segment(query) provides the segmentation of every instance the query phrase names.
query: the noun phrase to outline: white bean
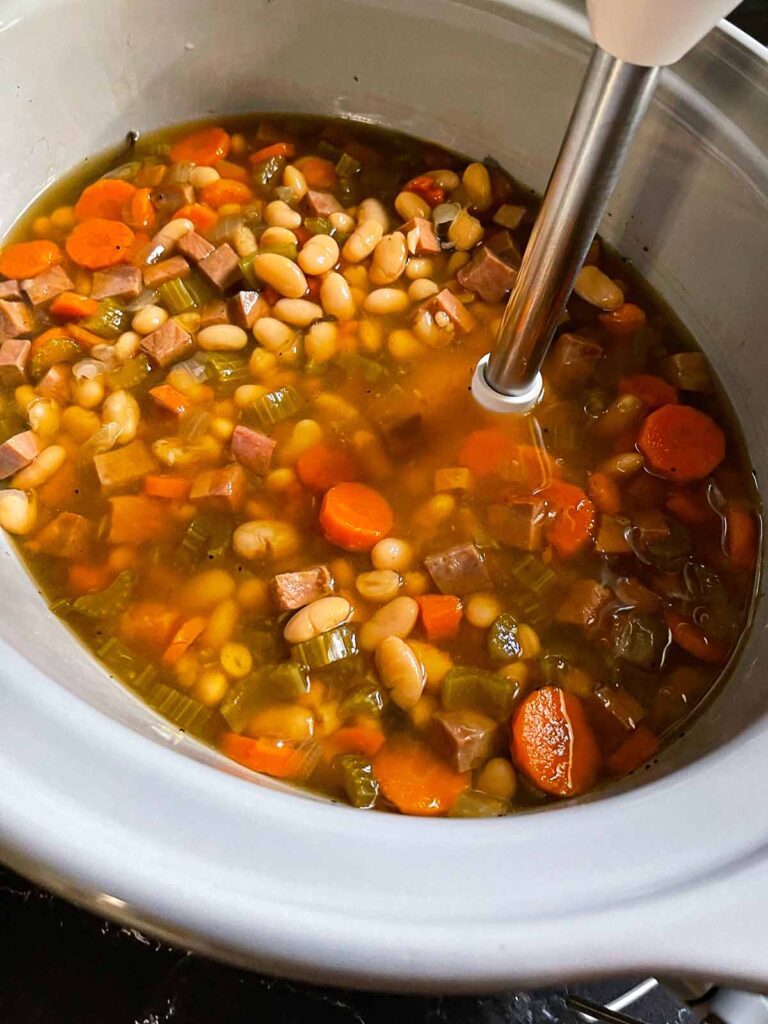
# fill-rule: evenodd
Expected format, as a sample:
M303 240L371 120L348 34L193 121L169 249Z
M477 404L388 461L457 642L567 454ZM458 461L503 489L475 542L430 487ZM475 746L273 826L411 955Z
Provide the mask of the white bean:
M397 280L402 274L405 269L408 259L408 253L405 236L402 232L396 231L384 236L374 250L369 276L371 283L375 285L387 285Z
M292 165L287 165L283 174L283 185L291 189L296 200L299 201L306 195L308 188L306 180L303 174L299 169Z
M256 321L252 329L254 336L259 343L271 352L275 352L292 342L295 332L285 323L273 317L263 317Z
M198 345L205 351L237 351L247 346L248 338L245 330L238 326L229 324L220 324L206 327L197 334Z
M340 320L353 319L356 313L356 305L349 284L340 273L334 271L327 274L322 281L320 291L320 298L325 313Z
M337 211L330 214L329 220L332 226L336 231L346 235L351 234L355 227L355 220L347 213L343 211Z
M284 298L278 301L273 308L274 315L283 322L298 327L307 327L316 320L321 319L324 315L322 307L313 302L299 298L292 299Z
M21 491L26 491L40 486L53 476L61 467L66 459L67 455L66 449L59 445L51 445L43 450L29 465L19 471L12 479L11 486Z
M378 542L371 551L371 560L376 570L389 570L399 573L406 571L411 566L414 556L413 549L407 541L392 537L387 537Z
M133 317L131 325L134 331L142 335L148 335L163 325L169 318L169 313L163 308L159 306L150 304L137 311Z
M304 346L306 355L313 363L320 364L327 362L336 354L338 347L338 330L335 323L327 321L321 321L311 325L305 336Z
M120 363L125 363L129 361L137 355L140 348L142 337L137 331L125 331L117 339L114 346L115 353L118 358Z
M105 399L102 410L102 424L114 423L119 426L120 432L116 442L121 445L127 444L135 439L140 419L140 408L134 396L125 390L119 390L112 393Z
M298 255L298 264L304 272L311 275L319 275L333 269L339 259L339 247L335 240L328 235L318 234L308 240Z
M0 492L0 527L15 535L26 535L34 528L37 522L37 500L34 491L25 492L17 489L7 489Z
M387 231L389 226L389 217L383 205L378 199L372 198L365 198L358 208L357 217L357 222L361 225L369 221L376 221L381 225L383 233Z
M373 651L382 639L390 636L407 637L415 626L419 612L419 605L412 597L400 596L382 607L362 626L359 635L359 641L361 649L367 651Z
M619 308L624 302L624 296L620 288L615 284L611 278L595 266L590 265L582 268L577 277L574 287L576 294L585 301L604 310L609 311Z
M468 623L476 628L487 629L501 613L503 609L501 602L492 591L478 591L468 596L465 601L465 616Z
M472 206L480 212L487 210L492 202L492 188L488 170L482 163L476 162L468 165L464 172L462 180Z
M438 285L434 282L425 278L415 280L411 283L408 289L408 295L411 302L418 303L438 293L439 289Z
M460 186L460 178L454 171L446 169L439 169L426 172L426 176L432 179L438 185L447 191L453 191Z
M27 408L26 414L31 429L42 438L51 440L58 432L61 425L61 409L54 398L35 398Z
M307 281L301 269L287 257L272 253L258 254L253 259L252 266L254 273L262 280L271 286L283 296L296 299L300 298L307 291Z
M378 221L370 220L360 225L346 241L342 251L343 257L349 262L356 263L361 261L371 254L383 235L382 225Z
M253 520L242 524L236 529L233 536L233 548L239 556L249 559L279 559L292 555L299 549L301 541L298 533L291 524L275 520Z
M407 292L394 288L385 287L376 289L368 294L364 301L364 309L369 313L379 315L395 314L403 312L409 308L410 303Z
M301 214L291 208L287 203L282 200L276 200L268 203L264 211L264 219L269 226L281 227L291 229L298 228L302 222Z
M275 245L293 245L297 244L297 238L295 234L292 230L282 227L267 227L262 234L260 238L260 244L264 247Z
M392 699L401 709L408 710L414 707L422 695L426 680L425 668L414 652L403 639L395 635L390 635L380 640L375 651L375 661L380 678L389 691Z
M352 612L352 607L349 601L339 595L320 598L305 606L293 615L285 625L284 636L287 642L294 644L305 642L339 626L348 620Z
M387 603L397 597L401 584L401 579L398 573L388 569L383 569L362 573L358 575L355 582L356 588L363 598L377 604Z
M213 167L207 166L195 166L190 173L189 182L196 190L200 190L216 181L220 179L220 174Z
M394 204L397 211L404 222L416 217L431 218L431 209L426 201L415 193L408 191L402 191L397 196Z

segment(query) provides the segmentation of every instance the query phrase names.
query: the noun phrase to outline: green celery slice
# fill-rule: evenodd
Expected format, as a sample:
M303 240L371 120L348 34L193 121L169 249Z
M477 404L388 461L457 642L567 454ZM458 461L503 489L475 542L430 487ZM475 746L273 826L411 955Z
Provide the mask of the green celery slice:
M441 690L441 703L446 710L453 710L471 708L481 711L498 721L506 719L510 714L521 693L521 688L519 683L502 675L472 667L454 666L443 679Z
M291 652L291 657L294 661L314 669L322 668L358 654L357 637L353 628L347 625L342 625L302 643L293 645Z
M130 570L125 570L118 575L110 585L101 592L80 596L73 602L72 609L85 617L97 620L110 618L125 610L129 602L136 583L135 574Z
M159 287L157 294L157 298L160 304L166 308L173 315L178 315L196 309L198 304L195 298L182 280L176 279L165 282Z
M325 217L308 217L304 219L304 227L313 235L324 234L331 235L334 230L330 220Z
M132 651L114 637L109 637L96 651L97 656L107 668L113 672L115 676L126 682L137 692L142 693L154 682L158 673L157 668Z
M220 712L232 730L239 733L243 730L254 713L267 702L278 700L290 700L309 692L310 685L309 674L306 667L287 662L278 664L264 665L236 684L230 689L220 707Z
M332 766L340 772L343 786L351 804L355 807L363 809L373 808L379 793L379 785L374 774L372 764L365 757L357 755L341 755L333 759Z
M348 153L344 152L337 162L335 169L339 178L346 178L351 177L359 173L362 169L362 164Z
M156 682L144 693L144 698L148 704L179 728L199 736L209 735L213 730L216 719L215 713L201 703L160 682Z
M32 379L36 381L53 365L60 362L73 363L82 357L83 351L74 339L64 336L49 338L32 357L29 364L29 372Z
M294 262L297 260L298 252L298 247L296 243L284 242L286 243L276 242L259 245L259 255L264 254L273 254L280 255Z
M285 156L273 156L256 164L253 169L253 181L255 186L264 188L270 186L276 179L281 178L287 162Z
M107 381L111 390L131 390L143 383L150 376L151 368L145 355L141 354L130 360L121 367L107 373Z
M351 352L342 352L336 358L336 363L351 375L360 374L368 383L376 383L389 374L389 370L385 366L373 359Z
M342 722L357 715L368 715L376 718L382 713L387 700L383 690L375 681L371 680L364 685L357 688L348 693L340 705L339 715Z
M113 299L108 298L101 301L96 313L82 322L83 327L93 333L107 340L114 338L127 329L131 316L127 309Z
M286 386L261 396L243 410L242 418L246 424L251 425L256 424L265 430L281 421L295 416L301 408L301 398L298 392L292 387Z
M208 376L214 383L220 386L226 385L229 389L233 389L244 383L251 382L252 378L248 369L248 359L242 356L219 352L209 353L206 362L206 368Z
M521 658L522 648L517 636L518 624L514 616L508 613L502 613L492 622L487 635L487 642L488 654L492 661L509 662Z
M449 812L449 817L456 818L477 818L501 816L507 813L509 807L505 801L476 790L465 790L458 798Z

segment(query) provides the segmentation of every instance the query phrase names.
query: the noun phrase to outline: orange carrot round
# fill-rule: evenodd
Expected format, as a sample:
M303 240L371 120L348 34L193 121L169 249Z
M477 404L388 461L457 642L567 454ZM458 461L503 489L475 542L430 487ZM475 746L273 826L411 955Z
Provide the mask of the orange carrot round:
M578 486L561 481L553 481L538 493L546 500L553 518L546 530L547 538L561 558L571 558L580 552L592 539L596 524L596 510L594 504Z
M422 816L435 816L447 813L460 795L469 785L470 773L458 773L453 770L427 747L417 741L405 738L399 738L386 743L373 760L373 771L385 797L404 814Z
M732 503L726 508L725 549L729 564L733 569L747 571L752 569L757 558L758 532L756 518L751 511L741 506Z
M125 206L123 219L132 228L142 230L152 228L156 221L156 212L151 200L151 188L142 188L136 190Z
M420 608L421 622L427 639L431 642L437 642L451 638L458 632L463 614L463 604L460 598L452 595L442 595L430 594L416 598Z
M254 771L280 778L292 778L300 775L304 759L302 754L290 745L264 738L252 739L232 733L225 733L220 742L222 752L232 759Z
M8 245L0 255L0 274L8 278L24 279L34 277L53 266L57 265L61 262L63 255L58 245L48 240L35 240Z
M277 156L283 156L287 158L293 157L296 151L295 147L292 143L286 142L277 142L266 146L251 154L249 158L251 162L255 164Z
M694 658L709 664L721 664L728 658L729 648L726 644L707 637L697 625L687 620L677 612L670 610L665 614L665 620L670 629L673 641Z
M98 309L98 301L71 291L60 293L49 306L49 312L54 315L66 319L77 319L94 315Z
M616 516L621 508L621 492L617 482L605 473L600 471L595 471L589 475L588 488L588 494L598 509L608 515Z
M555 475L551 461L544 449L528 443L517 443L497 429L489 428L475 431L469 434L459 450L459 464L471 470L476 477L494 476L527 490L539 488Z
M240 165L226 160L221 160L216 163L215 168L222 179L229 179L241 182L247 185L250 181L250 177L248 171Z
M631 337L646 324L646 316L642 309L633 303L626 303L614 310L599 314L598 319L600 323L612 337L623 338Z
M192 482L190 478L166 475L151 475L144 478L144 492L147 496L169 499L185 500L191 488Z
M218 214L210 207L201 203L186 204L173 214L172 219L186 218L192 221L196 231L203 234L212 228L218 222Z
M120 222L101 218L95 218L79 224L73 229L66 242L66 250L71 259L79 265L94 270L113 266L125 260L134 241L134 233L128 226Z
M606 767L613 774L618 776L625 775L651 760L659 750L659 741L655 734L645 725L641 723L627 740L606 759Z
M333 188L336 183L336 176L334 164L330 161L316 156L310 156L297 160L295 166L302 172L309 187L313 189L327 190Z
M221 178L205 186L201 191L200 196L203 203L216 210L226 204L240 204L247 203L253 196L253 191L247 184L234 180Z
M674 387L662 378L651 374L637 374L623 378L619 381L618 390L620 394L630 394L638 398L651 409L668 404L678 404L678 392Z
M179 140L172 145L170 152L171 159L175 162L188 161L199 165L212 166L219 160L226 158L230 148L230 136L224 129L218 126L206 126L195 131Z
M326 492L320 511L320 523L328 541L346 550L353 551L368 551L391 529L393 522L393 512L387 500L373 489L361 483L345 482L336 485Z
M97 593L105 589L114 579L117 573L108 563L93 564L89 563L72 563L68 569L68 585L71 592L78 595Z
M98 218L117 221L122 220L124 208L133 198L138 190L132 183L115 178L103 178L85 188L75 206L75 214L78 220L83 221L94 218Z
M597 743L580 698L557 687L550 686L537 690L526 697L513 717L511 733L511 752L516 765L540 790L558 796L572 796L585 792L596 782L600 760Z
M169 666L175 665L203 632L207 624L207 619L201 615L185 621L176 632L162 656L162 662Z
M642 422L638 438L638 446L650 471L668 479L683 483L706 478L723 459L725 454L725 438L723 432L709 416L690 406L667 404L653 412Z
M384 733L379 728L363 726L345 726L338 729L323 741L323 758L329 762L333 757L343 754L361 754L372 758L379 752L385 741Z
M299 458L296 467L299 479L306 488L314 492L323 493L339 483L355 481L359 475L355 462L343 449L320 442L307 449Z

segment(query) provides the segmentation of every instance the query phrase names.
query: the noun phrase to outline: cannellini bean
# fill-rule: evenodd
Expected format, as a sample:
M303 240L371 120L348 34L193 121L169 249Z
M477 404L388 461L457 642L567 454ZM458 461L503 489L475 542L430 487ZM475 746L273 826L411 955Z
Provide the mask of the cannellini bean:
M209 569L198 574L188 581L182 588L180 595L180 601L183 607L191 611L206 612L211 610L223 601L231 597L235 590L235 581L231 575L223 569Z
M451 170L447 169L439 169L426 172L426 176L435 181L437 185L450 192L459 187L460 181L458 174Z
M424 693L414 706L409 709L409 715L414 728L421 731L425 730L431 726L434 715L438 709L438 700L432 695Z
M231 243L236 252L239 257L243 258L257 252L258 248L256 238L252 230L244 225L240 225L232 234L230 238Z
M102 420L103 424L114 423L119 426L120 432L116 442L121 445L127 444L135 439L140 419L140 409L135 397L125 390L117 390L106 397L102 409Z
M392 636L404 638L410 634L416 623L419 612L419 606L413 598L405 596L399 596L378 610L362 627L359 634L359 641L361 649L367 651L373 651L382 639Z
M404 640L394 634L380 640L375 649L375 662L380 677L384 685L389 689L392 700L402 709L407 710L414 707L422 696L426 680L426 674L423 666L416 655Z
M120 363L126 363L137 355L140 348L142 337L137 331L125 331L117 339L113 347L116 356Z
M336 558L329 565L336 587L350 589L354 586L354 582L356 577L355 571L349 560L344 558Z
M387 537L376 543L371 552L371 561L375 569L392 571L396 573L402 573L410 567L413 561L414 555L413 549L407 541L392 537Z
M297 238L294 232L289 229L281 227L268 227L261 235L260 242L264 247L274 245L293 245L297 244Z
M277 355L262 348L253 350L249 359L249 370L252 375L257 378L268 376L277 368ZM264 388L262 393L266 393L268 389ZM282 348L277 351L282 353L284 351Z
M374 251L369 276L371 283L375 285L386 285L396 281L402 274L408 261L408 253L405 235L400 231L396 231L382 237Z
M33 530L37 522L37 498L33 491L26 492L19 489L7 489L0 491L0 527L12 534L22 536L27 534Z
M212 183L220 179L220 174L213 167L207 166L196 166L191 170L189 180L190 183L197 191Z
M293 465L302 453L321 441L324 435L322 427L315 420L308 418L299 421L295 424L290 437L279 449L280 461L282 465Z
M634 395L625 394L617 397L592 425L591 429L596 436L602 439L609 439L618 436L635 425L645 408L641 400Z
M78 443L84 442L98 430L101 424L99 416L94 412L75 406L70 406L63 411L61 418L62 428Z
M14 399L18 409L22 415L26 415L28 409L32 402L36 400L38 396L34 388L30 385L21 385L14 390Z
M412 282L408 289L408 297L412 303L418 303L438 293L439 287L436 283L428 279L418 279Z
M451 344L455 336L455 329L452 321L440 326L431 313L426 309L422 309L417 312L413 324L413 332L419 341L431 348L442 348Z
M349 235L354 231L356 224L354 218L344 211L337 211L330 214L329 220L333 228L338 232L345 235Z
M43 439L52 439L58 432L61 425L61 410L55 399L49 398L35 398L28 406L26 412L30 428Z
M437 272L437 263L432 257L414 257L409 260L405 270L405 276L410 280L415 280L423 278L433 278Z
M592 694L596 685L593 679L580 669L571 669L567 674L569 683L562 682L564 687L586 698ZM505 665L499 670L500 674L518 684L521 690L527 686L530 674L527 665L522 661ZM578 679L578 689L570 684Z
M396 597L401 585L401 579L398 573L388 569L360 573L357 577L355 583L357 591L364 599L377 604L387 603Z
M73 379L72 390L73 398L76 404L85 409L92 409L98 406L103 400L105 391L104 380L104 366L94 359L85 359L74 364L72 368Z
M369 221L375 221L380 224L383 232L387 232L389 225L389 217L382 203L377 199L371 197L364 199L358 207L357 218L357 223L361 225Z
M444 678L453 666L453 662L450 656L446 652L431 644L421 641L409 640L408 644L417 656L424 667L426 675L426 688L433 691L438 691Z
M226 675L222 670L211 667L203 670L197 678L192 689L192 696L208 707L214 707L218 705L226 694L229 683Z
M237 408L242 409L250 405L258 398L267 393L267 389L261 385L249 384L239 386L234 393L234 401Z
M68 453L62 445L51 445L43 450L30 464L16 473L11 482L12 487L22 491L26 491L40 486L53 476L61 467L66 459Z
M245 610L253 614L266 614L271 604L268 581L257 579L248 579L239 584L237 591L237 600Z
M468 165L462 177L462 182L473 207L480 212L487 210L492 202L492 190L490 176L488 171L484 164L475 162Z
M415 193L408 191L402 191L396 196L394 205L397 211L403 221L407 221L415 217L431 218L431 209L426 201Z
M253 715L248 724L247 731L250 735L259 736L268 736L295 744L300 744L311 738L314 732L314 717L311 710L297 705L278 705L262 710Z
M273 308L274 315L280 320L288 324L299 327L306 327L323 317L323 309L315 303L308 300L297 298L293 299L283 298L278 301Z
M427 574L421 571L417 570L404 573L402 591L410 597L417 597L427 593L431 587L431 581Z
M304 175L299 169L292 165L287 165L283 173L283 185L291 189L296 201L300 201L306 194L308 190L307 183Z
M323 309L327 315L335 317L339 320L346 320L354 318L356 311L356 305L349 285L345 278L338 272L332 271L323 278L320 290L320 297Z
M163 325L169 318L169 313L163 308L159 306L150 304L137 311L132 320L132 329L142 335L146 335L151 333Z
M515 770L510 762L505 758L498 757L490 759L479 772L475 785L478 790L499 799L509 801L514 797L517 787L517 779Z
M449 226L448 237L458 251L469 251L483 238L484 230L479 220L469 214L466 209L462 209Z
M335 323L327 321L321 321L311 325L305 336L304 342L305 352L308 358L315 364L322 364L333 358L338 348L338 330Z
M262 345L271 352L276 351L292 341L295 333L289 325L273 317L261 317L254 325L252 329L255 339Z
M401 313L408 309L410 304L407 292L396 288L382 287L374 290L367 295L363 304L366 312L377 315L384 315Z
M461 268L467 265L471 258L469 253L464 251L458 251L451 254L448 263L446 272L448 277L454 277Z
M71 229L76 222L76 217L74 207L70 206L62 206L55 209L50 216L50 220L53 227L63 231L67 231Z
M471 626L481 629L487 629L503 611L502 603L492 591L477 591L466 598L464 604L464 612L466 620Z
M624 302L624 296L622 290L613 282L611 278L595 266L584 266L579 273L574 284L574 290L579 297L590 304L607 311L619 308Z
M199 657L197 653L193 651L186 651L179 659L174 666L173 670L176 677L177 684L184 689L188 689L192 687L199 673Z
M233 548L240 557L259 560L284 558L296 553L300 546L301 540L295 528L291 524L275 520L253 520L243 524L236 529L233 536Z
M287 203L282 200L275 200L267 204L264 213L264 219L269 226L281 227L291 229L298 228L302 222L301 214L291 208Z
M361 261L371 254L383 236L382 224L375 220L370 220L359 225L345 243L341 253L348 262L356 263Z
M387 349L392 358L401 363L411 362L420 358L424 353L424 348L422 344L412 331L404 329L398 329L390 333L387 342Z
M197 339L199 347L206 351L238 351L247 346L248 338L245 330L238 326L229 324L220 324L206 327L198 332Z
M294 486L297 480L295 472L286 466L278 469L271 470L264 479L264 485L266 489L271 492L280 492L288 490Z
M599 470L614 478L621 478L633 475L643 468L644 462L642 455L637 452L627 452L612 456L606 460L600 465Z
M446 522L455 513L457 506L456 498L452 494L446 493L440 493L433 496L416 511L414 518L421 525L435 526Z
M295 644L304 642L338 627L348 620L352 611L351 603L343 597L330 596L317 599L296 612L287 622L284 629L284 637L288 643Z
M219 650L225 642L229 640L236 626L240 613L240 607L235 599L231 597L224 600L214 608L211 613L201 639L202 645L213 650Z
M541 652L541 643L538 635L534 629L528 624L522 623L518 625L517 638L521 648L521 659L526 660L538 657Z
M307 281L301 269L287 257L272 253L258 254L253 259L252 266L254 273L262 280L271 286L282 295L288 298L297 299L307 291Z
M333 269L339 258L339 248L337 242L328 235L318 234L313 236L306 242L298 256L298 264L306 274L319 275Z

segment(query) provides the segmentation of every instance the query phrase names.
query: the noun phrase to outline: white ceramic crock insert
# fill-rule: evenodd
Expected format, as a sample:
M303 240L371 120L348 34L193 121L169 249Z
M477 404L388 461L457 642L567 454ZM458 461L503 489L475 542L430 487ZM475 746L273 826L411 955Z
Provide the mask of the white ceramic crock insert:
M8 547L0 555L0 846L8 863L97 911L239 963L305 978L402 989L489 990L642 968L711 974L765 985L768 980L768 817L763 794L768 768L766 613L762 602L733 680L687 737L637 784L604 798L543 813L490 821L421 820L362 813L246 780L212 752L181 736L111 681L48 611ZM543 188L587 57L586 26L579 4L549 0L221 0L0 0L0 78L4 127L0 166L0 225L3 231L46 184L126 133L214 113L277 109L348 115L396 127L481 157L493 153L520 181ZM666 76L604 223L604 233L668 299L705 346L739 413L760 481L765 481L768 426L766 411L768 65L764 51L733 30L718 30Z

